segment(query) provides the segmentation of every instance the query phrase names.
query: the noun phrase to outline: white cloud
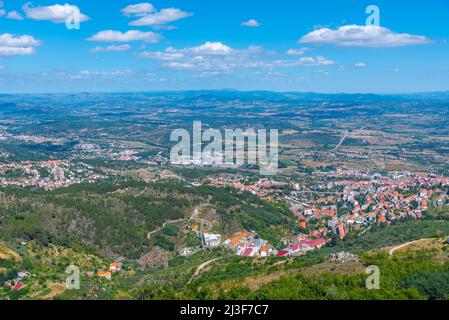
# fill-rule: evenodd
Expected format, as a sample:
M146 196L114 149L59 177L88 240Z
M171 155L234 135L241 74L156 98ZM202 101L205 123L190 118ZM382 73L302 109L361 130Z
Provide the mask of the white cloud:
M27 18L31 19L36 20L50 21L54 23L65 23L68 17L75 13L79 13L80 17L80 22L84 22L90 19L88 16L80 12L80 10L77 6L68 4L67 3L63 5L57 4L49 6L45 6L31 7L31 3L26 3L22 8L25 13Z
M287 53L289 55L303 55L305 52L311 50L308 48L303 48L299 49L291 49L287 50L286 54Z
M0 57L3 56L17 56L30 55L35 53L35 48L33 47L16 47L0 46Z
M185 18L189 17L193 15L193 13L186 12L181 10L177 8L167 8L144 16L137 20L133 21L128 24L131 26L154 26L163 25L167 23L176 21Z
M131 49L131 46L127 44L122 44L124 45L113 45L105 47L103 47L99 46L90 50L90 52L94 53L101 52L117 52L126 51Z
M80 75L85 76L116 76L129 75L133 73L133 71L129 69L124 70L106 71L93 71L83 70L79 72Z
M355 63L354 66L357 68L363 68L367 67L367 64L366 64L362 62L357 62L359 63Z
M335 65L335 62L322 56L318 56L314 57L302 57L296 60L277 60L273 62L273 66L286 67L297 67L302 66L306 67L325 66Z
M174 62L168 62L170 63L166 63L165 66L174 69L192 69L196 67L195 65L190 63Z
M139 41L143 41L149 43L157 43L160 39L160 35L156 33L152 32L145 32L137 30L130 30L126 32L122 32L113 30L105 30L99 32L91 37L87 39L88 41L107 42L124 42Z
M51 75L57 79L72 80L99 80L106 79L108 80L112 78L119 77L128 77L134 74L133 70L127 69L123 70L103 71L95 71L83 70L75 72L61 72Z
M254 19L248 19L250 20L241 23L242 26L251 27L260 27L262 24L256 20Z
M331 44L339 46L377 47L393 47L426 44L433 42L426 37L417 35L412 35L404 33L396 33L387 28L373 25L366 26L350 25L346 25L334 30L327 28L322 28L311 32L300 39L298 43L325 44Z
M249 56L256 53L259 49L255 47L249 47L248 49L238 50L232 48L220 42L214 42L208 41L199 46L179 49L170 47L162 52L159 51L155 52L145 51L136 55L139 57L162 61L165 67L173 69L185 70L187 69L205 71L228 71L240 67L251 67L255 62L250 60Z
M0 36L0 46L17 47L30 47L39 46L42 42L29 35L16 36L11 34L6 33L1 35Z
M220 54L218 55L228 54L232 52L232 48L220 42L211 42L209 41L200 46L191 48L190 50L195 53L206 54Z
M149 58L157 60L168 61L176 60L180 59L184 57L184 54L180 52L176 52L173 48L169 47L164 52L156 51L158 52L153 52L145 51L138 54L137 55L138 57L145 58ZM175 52L170 52L173 51Z
M4 4L3 5L3 1L0 1L0 16L2 16L6 14L6 10L2 8Z
M125 16L132 17L139 17L144 16L155 11L155 9L153 5L149 3L140 3L138 4L130 5L121 10L121 11Z
M305 66L326 66L333 65L335 62L326 58L322 56L319 56L315 57L303 57L298 60L299 64Z
M16 11L12 11L8 13L7 16L8 19L17 20L23 20L24 18L23 16Z
M35 47L39 46L42 42L32 37L34 36L26 35L17 36L10 34L7 33L0 35L0 56L13 56L28 55L36 53Z
M144 51L135 56L161 61L163 66L174 69L183 70L191 70L205 72L209 74L214 74L217 72L228 72L240 68L264 68L268 69L279 68L325 66L333 65L334 61L328 59L322 56L312 57L304 57L294 60L273 60L274 53L264 51L261 47L251 46L245 49L235 49L220 42L213 42L209 41L199 46L180 49L170 47L163 51Z

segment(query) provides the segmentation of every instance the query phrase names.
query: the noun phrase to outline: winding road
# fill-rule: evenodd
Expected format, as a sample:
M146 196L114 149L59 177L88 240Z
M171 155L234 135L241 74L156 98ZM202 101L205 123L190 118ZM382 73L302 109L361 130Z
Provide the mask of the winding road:
M151 235L160 231L167 225L172 224L178 223L186 220L186 218L181 218L183 219L171 220L166 222L160 227L152 231L147 234L147 238L150 239Z
M147 239L150 239L151 236L156 233L162 230L166 225L179 223L184 221L193 220L197 220L209 226L212 224L208 221L204 219L198 218L197 217L199 213L199 208L205 205L198 205L200 206L196 206L190 218L182 218L174 220L171 220L164 222L162 226L154 230L149 232L147 235Z
M194 278L198 276L201 271L207 266L212 263L222 258L220 258L219 256L219 258L215 258L207 261L199 265L196 270L192 276L189 280L187 284L189 284Z
M430 239L420 239L418 240L417 240L405 243L395 247L389 250L389 255L391 258L396 251L406 247L415 243L416 243L420 242L425 241Z

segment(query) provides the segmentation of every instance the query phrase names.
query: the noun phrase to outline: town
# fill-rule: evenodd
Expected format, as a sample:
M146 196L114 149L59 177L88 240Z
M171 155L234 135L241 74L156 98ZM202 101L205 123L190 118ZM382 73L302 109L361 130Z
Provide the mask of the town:
M434 175L418 175L408 172L397 172L387 176L342 167L334 171L326 173L315 172L315 177L321 177L329 182L309 186L295 182L287 183L264 179L249 183L245 183L240 175L225 174L212 178L208 178L207 183L216 186L227 186L238 189L242 192L249 192L259 196L287 202L290 207L290 211L297 221L300 232L296 235L282 240L287 247L279 251L269 246L266 242L250 232L243 231L224 241L222 245L233 250L237 255L246 256L265 257L270 255L285 256L298 256L321 247L334 238L343 239L352 232L362 233L367 231L373 224L390 224L396 221L408 219L423 219L430 206L440 207L449 205L449 177ZM290 194L285 195L286 185L291 190Z

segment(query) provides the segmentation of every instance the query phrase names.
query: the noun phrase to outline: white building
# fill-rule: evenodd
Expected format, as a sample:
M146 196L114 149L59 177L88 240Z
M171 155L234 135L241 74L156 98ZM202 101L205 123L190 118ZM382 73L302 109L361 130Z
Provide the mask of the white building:
M202 239L203 247L206 248L216 248L220 246L221 240L221 235L217 234L212 234L205 232L203 233L202 234Z

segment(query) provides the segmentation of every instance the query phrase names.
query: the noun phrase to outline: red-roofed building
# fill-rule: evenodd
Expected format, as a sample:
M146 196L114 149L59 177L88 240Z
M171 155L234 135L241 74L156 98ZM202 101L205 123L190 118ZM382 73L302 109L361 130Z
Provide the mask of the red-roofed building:
M246 257L250 257L251 256L253 252L253 248L251 247L249 248L247 248L242 255Z
M323 246L326 242L325 240L321 238L316 238L318 239L309 239L312 240L308 242L308 245L313 248L319 248Z
M18 282L13 286L10 288L14 291L21 291L19 290L23 289L24 285L20 282Z
M289 255L289 251L284 249L284 250L279 251L277 255L275 256L281 257Z

